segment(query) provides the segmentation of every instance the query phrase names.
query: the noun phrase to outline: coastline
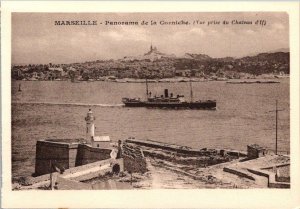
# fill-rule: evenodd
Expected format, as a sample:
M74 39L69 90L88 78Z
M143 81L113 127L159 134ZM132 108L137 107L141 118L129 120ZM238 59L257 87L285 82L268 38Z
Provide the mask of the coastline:
M250 77L244 78L236 78L232 79L226 78L203 78L191 77L193 78L183 77L166 78L158 79L148 79L147 82L150 83L170 83L191 82L207 82L216 81L221 82L221 81L229 83L277 83L281 81L279 80L286 79L290 79L289 75L283 76L267 75L263 75L265 76ZM51 82L56 81L69 81L73 83L88 82L106 82L127 83L146 83L146 80L144 79L128 78L124 78L120 79L108 77L102 77L104 78L85 80L77 80L73 82L69 79L46 80L37 80L39 79L33 80L28 79L18 80L14 80L17 81L47 81Z

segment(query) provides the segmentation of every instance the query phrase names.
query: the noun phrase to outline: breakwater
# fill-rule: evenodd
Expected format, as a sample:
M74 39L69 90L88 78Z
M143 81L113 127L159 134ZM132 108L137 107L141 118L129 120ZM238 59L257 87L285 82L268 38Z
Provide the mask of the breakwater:
M195 156L208 156L212 154L217 154L224 155L226 154L237 157L243 157L247 156L247 153L242 151L223 149L209 149L205 148L201 149L194 149L187 146L182 146L173 144L169 144L155 141L147 140L140 140L131 138L124 140L128 143L130 143L143 146L152 148L156 148L175 152L178 153L190 155Z

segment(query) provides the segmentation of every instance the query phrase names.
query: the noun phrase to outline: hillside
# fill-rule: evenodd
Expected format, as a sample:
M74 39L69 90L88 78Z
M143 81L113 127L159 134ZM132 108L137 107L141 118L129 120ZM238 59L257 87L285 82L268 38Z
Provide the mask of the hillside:
M209 78L226 78L230 79L232 78L255 77L264 74L278 75L289 74L290 70L290 56L288 52L261 53L254 56L248 56L241 58L226 57L222 58L212 58L204 54L195 54L187 53L182 57L178 57L159 52L157 48L151 46L149 51L142 55L135 57L127 57L117 60L102 60L80 63L53 65L38 65L12 66L12 79L36 80L71 79L77 78L78 80L101 79L105 77L126 78L169 78L178 76L183 77L197 77L206 79Z
M209 56L204 54L196 54L186 53L184 56L184 58L189 59L204 60L208 60L213 59Z

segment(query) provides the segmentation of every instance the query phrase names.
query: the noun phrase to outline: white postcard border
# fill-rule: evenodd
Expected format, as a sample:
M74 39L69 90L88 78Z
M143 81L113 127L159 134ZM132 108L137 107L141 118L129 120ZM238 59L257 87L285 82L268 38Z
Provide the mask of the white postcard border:
M1 6L1 17L2 21L1 28L1 77L2 117L2 177L3 181L2 196L2 208L40 208L44 207L51 208L61 207L76 208L152 208L158 207L165 208L268 208L291 208L300 207L300 155L299 132L299 13L299 2L198 2L194 1L184 2L167 1L163 2L154 1L150 2L124 1L118 2L85 2L81 1L67 2L41 2L35 1L29 2L14 1L10 2L4 1ZM208 12L229 11L285 11L289 13L291 62L290 87L291 109L290 113L291 151L291 189L249 189L245 190L239 189L234 190L218 189L183 190L150 190L110 191L11 191L11 79L10 75L11 59L11 12Z

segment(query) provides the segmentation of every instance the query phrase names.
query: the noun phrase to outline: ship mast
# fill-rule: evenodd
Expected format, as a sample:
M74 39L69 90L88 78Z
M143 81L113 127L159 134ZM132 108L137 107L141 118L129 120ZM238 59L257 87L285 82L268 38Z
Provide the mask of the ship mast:
M192 88L191 77L190 80L190 97L192 103L193 101L193 92Z

